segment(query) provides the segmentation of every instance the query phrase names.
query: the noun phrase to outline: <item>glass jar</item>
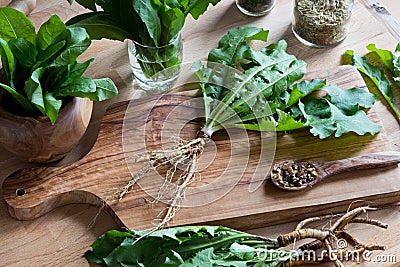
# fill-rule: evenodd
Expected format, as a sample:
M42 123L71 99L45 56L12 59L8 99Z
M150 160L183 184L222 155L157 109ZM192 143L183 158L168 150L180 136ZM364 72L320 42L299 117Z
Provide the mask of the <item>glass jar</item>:
M236 0L236 4L239 10L243 13L250 16L261 16L266 14L272 10L275 4L276 0Z
M132 40L128 40L128 51L131 68L135 78L141 88L145 90L166 90L170 89L179 76L180 70L180 65L182 61L182 39L180 33L174 40L167 45L158 47L144 45Z
M295 36L303 43L310 46L319 47L328 47L333 46L343 41L347 37L349 30L351 13L354 2L354 0L294 0L294 6L292 26L292 30Z

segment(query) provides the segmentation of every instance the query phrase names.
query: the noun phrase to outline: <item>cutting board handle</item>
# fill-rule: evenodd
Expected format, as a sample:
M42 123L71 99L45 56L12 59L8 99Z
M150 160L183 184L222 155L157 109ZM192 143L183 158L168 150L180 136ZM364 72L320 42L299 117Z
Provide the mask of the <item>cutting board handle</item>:
M182 117L197 118L192 116L198 106L189 104L195 95L184 93L165 94L160 98L134 99L134 110L129 113L129 130L124 132L124 140L128 140L132 147L124 151L122 135L125 115L129 101L118 102L108 108L101 120L98 137L92 149L85 157L70 165L24 169L15 173L3 182L2 193L9 211L13 217L23 220L36 218L59 206L71 203L86 203L109 208L128 228L143 229L153 226L154 218L167 207L165 203L149 204L152 198L148 191L157 194L160 187L153 178L160 178L155 171L146 176L147 180L132 189L121 202L114 203L110 198L142 167L141 163L133 163L128 166L126 161L134 161L124 157L126 153L136 155L145 152L146 148L158 149L161 145L161 140L177 133ZM235 164L231 165L234 170L227 170L232 152L230 138L222 132L215 136L215 155L218 159L213 164L199 172L199 184L192 184L188 191L185 206L191 208L182 208L174 219L174 225L205 223L221 224L225 220L229 220L229 226L242 225L249 227L260 227L269 223L283 222L293 219L293 214L308 216L314 212L333 207L344 210L352 201L361 199L372 201L377 205L391 203L399 200L399 184L393 181L394 177L392 172L388 173L373 170L335 180L331 180L305 193L292 195L267 185L249 194L249 185L254 179L252 171L257 168L260 146L260 138L257 132L249 132L246 140L232 138L242 144L250 139L253 156L239 182L234 182L226 172L240 173ZM279 135L275 157L275 162L287 159L330 160L363 154L389 150L387 136L384 132L376 136L361 136L351 135L323 140L313 137L309 132L300 130L288 135ZM348 66L330 70L331 83L339 83L343 89L364 84L357 71ZM183 138L196 136L198 130L201 126L198 120L190 120L185 131L179 131ZM215 198L216 195L222 197L204 206L195 206L199 202ZM376 110L369 110L369 116L379 123ZM221 177L227 177L220 184L215 182ZM227 187L233 189L228 193L221 195ZM214 158L212 154L206 154L203 159ZM167 128L163 128L168 117L170 120ZM326 71L316 77L327 77ZM265 177L259 176L257 181L262 181ZM241 156L245 151L241 151L235 156ZM179 106L179 112L171 114ZM147 147L141 147L144 141ZM161 134L160 130L167 130Z

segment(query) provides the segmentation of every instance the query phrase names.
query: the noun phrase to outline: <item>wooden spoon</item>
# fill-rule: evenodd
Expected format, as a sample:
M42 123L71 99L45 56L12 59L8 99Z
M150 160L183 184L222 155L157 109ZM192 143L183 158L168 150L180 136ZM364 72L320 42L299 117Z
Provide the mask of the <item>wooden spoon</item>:
M273 184L279 188L286 190L301 190L310 187L327 178L334 175L349 171L386 167L396 165L400 162L400 152L390 151L392 152L375 153L346 159L324 162L302 161L286 161L275 164L270 175Z

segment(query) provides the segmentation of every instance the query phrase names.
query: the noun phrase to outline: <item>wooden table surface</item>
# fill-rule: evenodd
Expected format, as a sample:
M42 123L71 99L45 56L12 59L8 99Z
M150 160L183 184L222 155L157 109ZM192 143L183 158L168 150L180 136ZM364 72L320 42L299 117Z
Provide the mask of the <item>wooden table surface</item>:
M290 29L292 0L279 0L271 13L264 17L252 18L241 14L231 0L223 0L218 6L212 8L196 22L189 17L182 33L184 44L184 61L189 62L204 58L210 49L214 48L220 38L231 28L242 25L249 25L263 27L270 30L269 42L273 42L283 38L287 40L289 52L308 62L308 71L333 68L341 64L341 55L348 49L353 49L359 54L367 53L365 46L370 43L374 43L381 48L393 50L397 42L387 31L367 10L360 1L355 2L350 33L347 39L338 46L327 49L318 49L307 47L299 43L292 34ZM98 235L109 229L114 229L118 227L112 216L104 212L97 217L98 208L89 205L75 204L58 208L50 213L32 221L17 221L9 216L4 201L0 197L0 266L87 266L83 254ZM370 212L370 216L381 220L389 224L389 229L384 231L363 226L352 227L364 242L385 244L387 250L373 255L394 256L398 262L364 262L359 266L400 266L400 246L398 240L400 233L400 207L395 205L375 212ZM124 43L103 40L95 41L83 57L96 57L95 63L88 69L86 75L93 77L107 75L119 79L115 83L133 87L128 64L118 65L120 61L116 60L114 55L127 47ZM38 0L36 9L29 16L37 26L54 14L58 14L64 21L83 10L77 5L69 6L66 0L50 1ZM381 115L392 149L400 151L399 142L399 124L388 111ZM0 149L0 184L10 173L22 164ZM294 222L258 229L248 229L249 232L272 237L278 234L291 231L296 223ZM389 0L380 0L394 15L400 20L400 2ZM0 0L0 6L6 6L10 0ZM396 93L396 98L400 103L400 94ZM124 92L123 97L128 97L129 92ZM112 69L116 71L107 73L108 69Z

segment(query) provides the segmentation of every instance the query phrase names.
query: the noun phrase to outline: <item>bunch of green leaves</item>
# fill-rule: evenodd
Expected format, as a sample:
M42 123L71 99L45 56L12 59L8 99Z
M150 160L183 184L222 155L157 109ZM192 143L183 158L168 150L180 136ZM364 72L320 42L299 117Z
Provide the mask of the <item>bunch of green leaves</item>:
M67 22L68 25L74 25L86 28L93 40L104 38L122 41L126 39L134 40L143 45L159 47L169 44L172 40L176 39L184 25L186 18L189 14L196 20L208 9L209 4L215 5L221 0L75 0L79 4L91 10L92 12L79 15ZM71 4L74 0L67 0Z
M332 135L338 137L345 133L352 132L362 135L367 133L375 134L381 130L380 126L370 121L364 110L372 107L376 97L364 88L354 88L347 90L342 90L335 85L327 85L325 80L298 81L303 78L306 68L306 63L292 55L286 53L287 43L283 40L266 46L260 50L254 50L248 45L249 40L267 41L268 31L253 27L240 27L230 30L220 41L218 47L209 53L207 64L198 63L192 67L200 79L206 111L206 122L202 131L209 136L220 129L230 127L242 127L250 130L265 131L289 131L301 128L309 128L312 134L321 138L325 138ZM324 92L325 96L316 96L318 90Z
M351 59L351 64L357 68L359 72L363 74L372 81L387 102L390 107L395 115L400 119L400 113L395 104L392 91L392 84L390 80L385 73L385 69L379 65L375 64L366 56L360 56L356 54L351 50L346 51L344 57L349 56ZM400 44L397 45L394 52L377 48L375 44L369 44L367 47L368 50L377 55L387 70L389 70L396 84L400 87Z
M171 267L178 266L182 267L217 266L232 266L241 267L252 266L265 267L280 266L285 262L298 256L297 251L283 250L278 250L278 240L261 237L219 226L185 226L159 230L143 237L149 231L131 231L123 232L112 230L99 237L92 245L92 249L86 252L85 256L88 261L103 266L148 266Z
M108 78L94 80L82 76L93 59L80 63L76 62L77 57L85 51L91 44L91 40L85 29L77 27L68 27L55 15L42 24L37 34L31 21L22 13L14 9L5 7L0 9L0 53L4 74L4 81L0 82L0 87L7 91L13 102L18 105L20 115L28 116L47 115L53 124L56 121L64 100L68 97L81 97L93 100L100 101L113 97L117 94L117 89L113 82Z

